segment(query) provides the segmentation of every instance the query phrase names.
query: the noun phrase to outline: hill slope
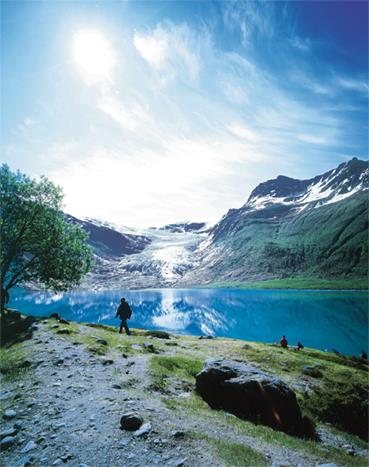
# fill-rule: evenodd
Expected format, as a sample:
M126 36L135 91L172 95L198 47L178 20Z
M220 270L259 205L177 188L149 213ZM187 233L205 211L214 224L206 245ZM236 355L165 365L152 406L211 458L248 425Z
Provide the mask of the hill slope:
M297 180L281 176L261 184L252 192L246 204L239 209L232 209L212 228L208 241L202 245L200 266L188 274L185 278L186 283L210 283L216 281L262 280L274 278L292 278L298 276L316 277L324 279L351 279L368 277L368 180L369 174L368 163L355 158L333 170L309 180Z

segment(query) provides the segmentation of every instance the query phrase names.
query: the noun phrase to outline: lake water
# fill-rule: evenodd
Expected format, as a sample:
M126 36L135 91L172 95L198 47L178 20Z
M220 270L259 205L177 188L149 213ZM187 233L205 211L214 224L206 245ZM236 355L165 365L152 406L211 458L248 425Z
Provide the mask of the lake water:
M299 339L305 346L330 350L334 348L345 354L360 354L363 349L368 350L368 293L352 291L306 291L262 290L202 289L117 290L93 292L79 291L58 294L28 291L19 289L12 293L10 306L18 309L27 314L38 316L47 316L56 311L64 318L82 322L91 322L119 326L119 320L115 318L115 311L122 296L126 297L133 311L133 315L128 324L132 327L166 330L173 333L196 335L208 334L264 342L277 342L284 333L290 344L295 345Z

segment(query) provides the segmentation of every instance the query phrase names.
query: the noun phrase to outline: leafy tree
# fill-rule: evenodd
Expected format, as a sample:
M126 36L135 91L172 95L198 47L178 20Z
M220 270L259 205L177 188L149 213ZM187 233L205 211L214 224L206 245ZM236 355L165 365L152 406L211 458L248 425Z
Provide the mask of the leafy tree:
M92 255L90 247L86 243L87 235L79 226L68 223L65 218L62 209L63 192L44 176L39 180L32 179L18 171L13 173L7 165L1 165L0 170L0 213L1 269L1 317L3 318L5 304L9 296L9 289L28 280L56 291L64 291L75 285L79 284L83 276L92 268Z

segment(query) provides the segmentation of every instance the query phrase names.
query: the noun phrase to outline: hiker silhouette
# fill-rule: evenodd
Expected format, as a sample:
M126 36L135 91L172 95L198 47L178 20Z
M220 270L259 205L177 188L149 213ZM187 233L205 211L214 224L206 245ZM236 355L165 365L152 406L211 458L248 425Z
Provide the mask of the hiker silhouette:
M121 319L121 322L119 332L121 334L124 326L127 335L130 335L131 333L128 327L127 320L131 318L132 312L132 311L128 303L125 299L124 296L121 300L120 304L117 309L116 316L116 317Z

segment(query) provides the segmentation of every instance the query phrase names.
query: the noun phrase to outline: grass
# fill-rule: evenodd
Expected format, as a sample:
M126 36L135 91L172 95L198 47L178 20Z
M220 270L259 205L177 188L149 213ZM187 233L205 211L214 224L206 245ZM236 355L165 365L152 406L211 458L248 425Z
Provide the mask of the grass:
M166 392L169 380L169 378L175 378L183 382L188 382L193 383L196 375L202 368L203 362L197 359L181 356L153 356L150 362L150 368L153 388L162 392Z
M247 467L253 466L254 467L265 467L269 465L269 463L264 455L252 448L244 444L230 442L193 432L191 433L193 437L205 441L215 452L216 456L224 461L226 465L230 466Z
M226 288L249 289L295 289L336 290L368 290L368 279L324 279L316 278L302 277L300 278L276 279L252 282L250 281L230 281L216 282L204 285L202 288Z
M258 425L248 421L240 419L221 410L217 411L212 409L194 392L191 397L183 399L179 398L162 399L168 408L175 411L184 411L187 417L191 416L203 420L203 426L210 425L219 433L232 431L235 436L244 436L251 437L269 446L272 445L279 448L288 449L304 456L314 457L318 462L333 462L340 466L352 466L363 467L367 465L366 459L362 457L354 457L349 455L343 450L314 441L306 440L288 435L284 433L262 425ZM363 449L363 442L352 436L348 436L347 442L351 442L357 444ZM235 448L231 442L230 450L234 452ZM228 465L254 465L252 464L241 464L236 463ZM340 434L344 439L346 434L340 432ZM196 426L202 426L197 421ZM224 439L224 444L229 444ZM198 437L202 435L197 432Z
M6 348L0 348L0 371L3 376L4 380L11 381L20 379L25 376L29 371L29 364L27 359L26 342L14 344L10 347Z

